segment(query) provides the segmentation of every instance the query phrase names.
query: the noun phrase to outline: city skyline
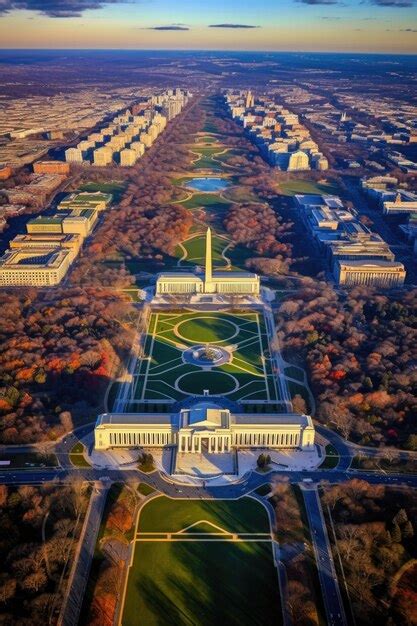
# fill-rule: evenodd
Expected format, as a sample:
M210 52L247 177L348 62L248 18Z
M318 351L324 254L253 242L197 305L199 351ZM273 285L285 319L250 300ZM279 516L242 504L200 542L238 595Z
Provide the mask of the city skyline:
M160 49L209 50L368 52L413 54L417 52L417 25L415 0L350 0L346 2L335 0L283 0L279 3L268 0L256 2L230 0L226 5L216 0L205 6L197 6L196 0L181 0L173 6L169 0L144 1L140 0L50 0L43 2L37 0L1 0L0 5L0 35L2 48Z

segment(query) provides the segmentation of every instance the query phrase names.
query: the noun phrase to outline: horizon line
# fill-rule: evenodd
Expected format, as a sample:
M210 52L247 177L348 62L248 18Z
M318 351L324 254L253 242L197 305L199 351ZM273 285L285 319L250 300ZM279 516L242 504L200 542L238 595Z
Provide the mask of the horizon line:
M417 57L417 52L370 51L366 50L308 50L304 49L296 50L281 49L279 50L261 50L235 49L227 50L220 48L156 48L152 47L148 48L97 48L71 47L55 48L37 47L39 48L3 47L0 46L0 52L7 51L14 52L25 51L29 52L34 51L52 51L56 52L65 51L77 51L92 52L96 51L123 52L190 52L211 52L234 53L271 54L277 53L294 54L354 54L379 55L400 56L413 56Z

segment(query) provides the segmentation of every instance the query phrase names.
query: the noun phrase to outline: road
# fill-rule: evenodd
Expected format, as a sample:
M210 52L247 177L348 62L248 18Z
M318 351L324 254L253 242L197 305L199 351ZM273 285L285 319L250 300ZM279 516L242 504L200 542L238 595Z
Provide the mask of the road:
M326 526L318 493L317 486L310 488L303 487L302 490L309 524L312 541L316 558L317 568L320 582L327 620L328 626L345 626L347 623L332 554Z
M78 623L95 547L106 500L107 492L110 485L96 482L93 487L93 492L91 496L86 517L84 521L83 527L70 576L67 586L67 591L58 621L58 626L72 626Z

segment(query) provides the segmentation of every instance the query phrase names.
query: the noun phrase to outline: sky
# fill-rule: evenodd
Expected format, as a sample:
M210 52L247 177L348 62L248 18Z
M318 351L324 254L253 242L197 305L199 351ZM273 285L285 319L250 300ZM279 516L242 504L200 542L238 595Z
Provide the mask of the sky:
M84 48L145 49L307 51L417 53L417 0L0 0L0 48Z

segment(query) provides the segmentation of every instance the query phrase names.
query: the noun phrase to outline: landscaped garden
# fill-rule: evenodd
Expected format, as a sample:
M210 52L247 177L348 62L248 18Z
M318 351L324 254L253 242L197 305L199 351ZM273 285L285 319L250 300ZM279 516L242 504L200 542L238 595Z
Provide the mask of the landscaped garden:
M251 312L245 313L187 312L185 313L154 313L151 318L145 343L145 357L139 362L136 373L136 383L134 395L136 400L148 400L163 399L174 401L184 399L190 395L202 395L207 389L210 395L224 395L233 400L261 400L279 403L280 399L269 359L269 346L263 317L257 313ZM183 358L184 351L192 347L206 344L217 345L226 349L230 354L229 361L210 369L187 362Z

